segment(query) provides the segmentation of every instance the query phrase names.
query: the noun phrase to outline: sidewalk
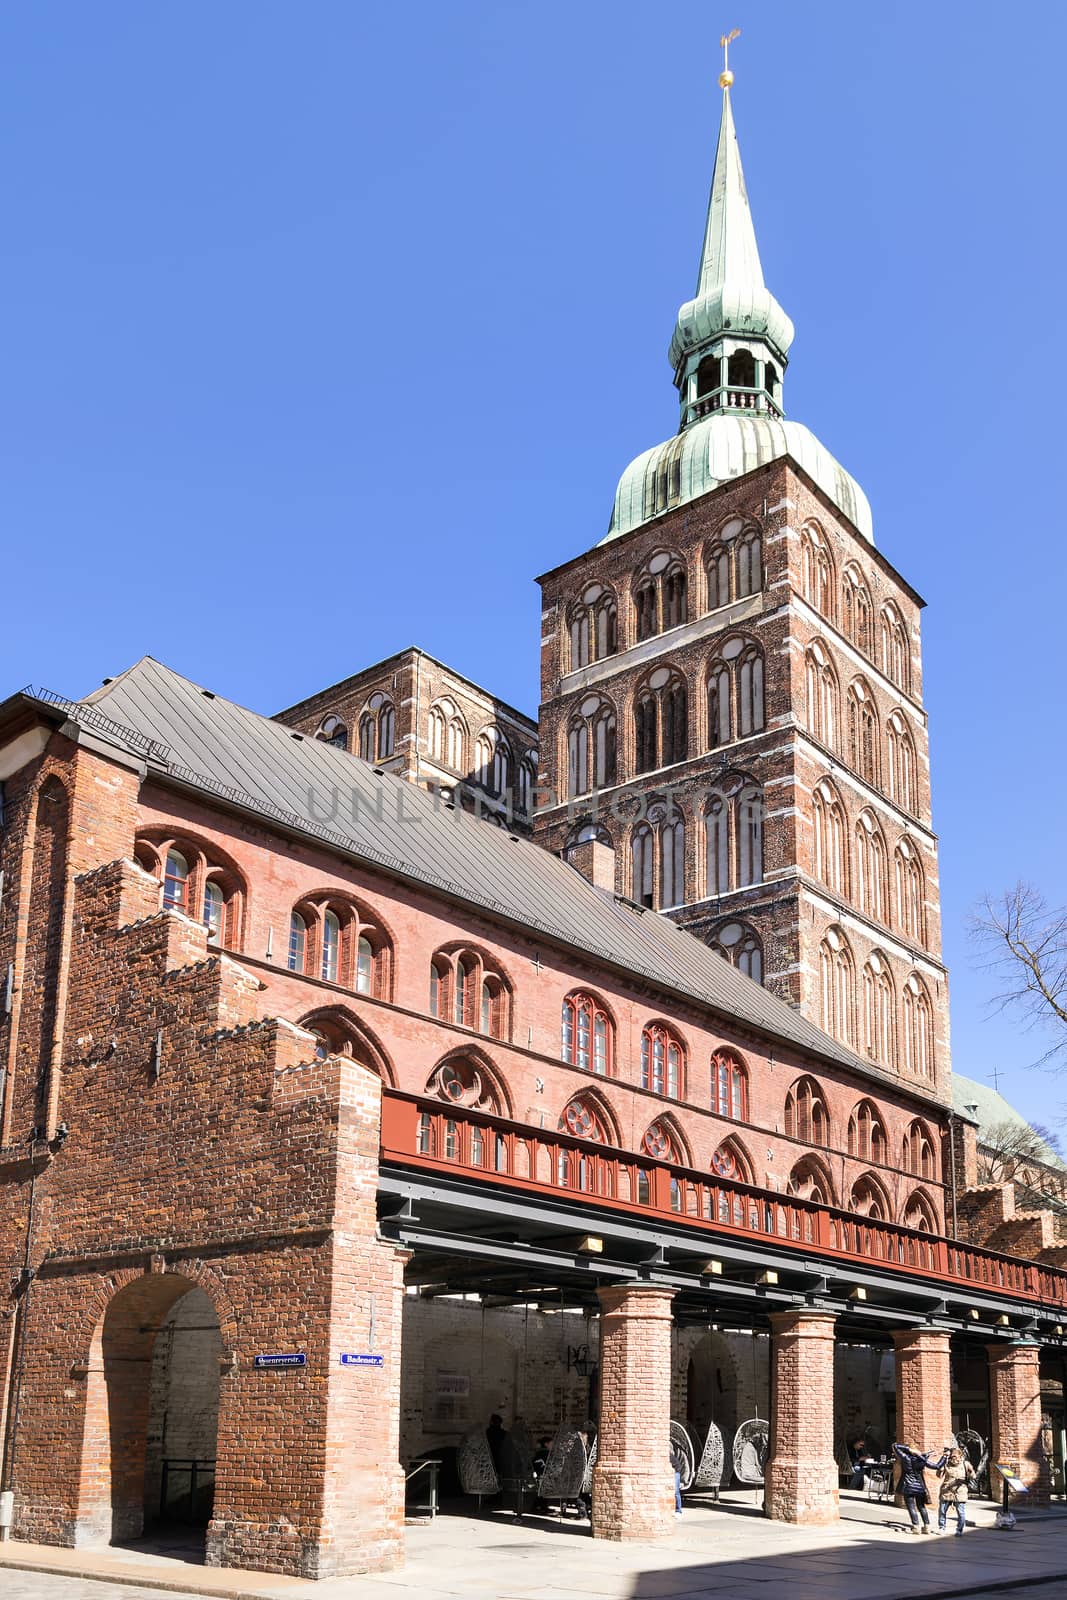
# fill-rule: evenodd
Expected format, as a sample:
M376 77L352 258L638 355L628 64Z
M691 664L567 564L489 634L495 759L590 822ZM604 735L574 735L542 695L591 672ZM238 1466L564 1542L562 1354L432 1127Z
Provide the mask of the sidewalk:
M517 1525L510 1516L440 1517L431 1525L407 1528L408 1564L396 1573L313 1582L239 1570L209 1568L162 1548L69 1550L11 1542L0 1546L0 1567L231 1600L289 1600L312 1593L320 1600L458 1600L641 1600L765 1600L784 1591L791 1600L929 1600L1009 1585L1033 1584L1035 1598L1067 1595L1067 1507L1021 1514L1019 1530L1008 1534L993 1530L994 1506L971 1503L967 1537L911 1537L901 1511L843 1494L841 1524L829 1529L801 1529L764 1520L755 1495L731 1495L729 1505L690 1504L669 1540L621 1545L590 1539L587 1523L532 1520Z

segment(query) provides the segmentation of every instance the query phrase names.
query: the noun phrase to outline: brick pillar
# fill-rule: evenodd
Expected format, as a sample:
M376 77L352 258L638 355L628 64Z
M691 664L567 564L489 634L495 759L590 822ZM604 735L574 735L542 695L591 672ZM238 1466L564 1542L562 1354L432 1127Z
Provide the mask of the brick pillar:
M772 1341L771 1424L769 1458L766 1471L765 1511L769 1518L793 1523L826 1524L838 1518L838 1475L834 1447L834 1316L820 1311L792 1311L771 1314Z
M990 1375L991 1425L991 1462L1011 1464L1030 1492L1024 1504L1047 1503L1050 1491L1047 1463L1041 1448L1041 1402L1039 1368L1040 1346L1033 1340L987 1345ZM999 1475L991 1472L994 1491L999 1489Z
M600 1361L600 1421L593 1493L593 1536L607 1539L641 1539L666 1534L673 1526L673 1474L669 1465L673 1290L650 1286L615 1286L598 1290L601 1306Z
M950 1361L950 1335L945 1331L923 1328L894 1331L892 1335L896 1352L897 1382L897 1440L919 1450L940 1452L952 1432Z

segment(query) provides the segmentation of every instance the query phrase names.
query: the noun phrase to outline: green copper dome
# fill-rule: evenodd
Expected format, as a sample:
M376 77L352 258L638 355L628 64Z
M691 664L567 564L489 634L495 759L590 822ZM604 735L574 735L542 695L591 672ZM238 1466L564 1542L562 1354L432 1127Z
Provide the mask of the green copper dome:
M610 528L601 544L623 535L661 513L694 500L729 481L777 459L789 457L804 470L865 539L874 544L871 509L863 489L803 424L759 415L720 410L691 425L681 433L637 457L624 472L617 488Z

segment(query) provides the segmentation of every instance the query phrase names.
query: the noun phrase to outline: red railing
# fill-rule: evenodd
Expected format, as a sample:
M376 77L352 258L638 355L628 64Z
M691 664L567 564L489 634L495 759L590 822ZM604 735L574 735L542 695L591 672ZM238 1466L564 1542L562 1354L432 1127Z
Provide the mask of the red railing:
M383 1096L381 1157L383 1162L483 1178L492 1184L553 1197L586 1198L605 1208L681 1221L707 1231L768 1241L807 1252L876 1263L894 1270L1037 1302L1067 1311L1067 1273L1055 1267L1000 1254L888 1222L851 1214L830 1206L653 1160L555 1131L536 1128L426 1098L387 1090Z

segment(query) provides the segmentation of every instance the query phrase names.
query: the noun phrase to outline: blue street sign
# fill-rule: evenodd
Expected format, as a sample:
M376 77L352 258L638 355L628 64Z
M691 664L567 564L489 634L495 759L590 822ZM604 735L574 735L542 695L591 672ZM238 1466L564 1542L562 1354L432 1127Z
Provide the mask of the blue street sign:
M254 1356L254 1364L256 1368L296 1368L305 1366L307 1358L304 1352L265 1354Z
M340 1356L340 1364L348 1366L382 1368L384 1359L383 1354L367 1353L355 1353L343 1352Z

